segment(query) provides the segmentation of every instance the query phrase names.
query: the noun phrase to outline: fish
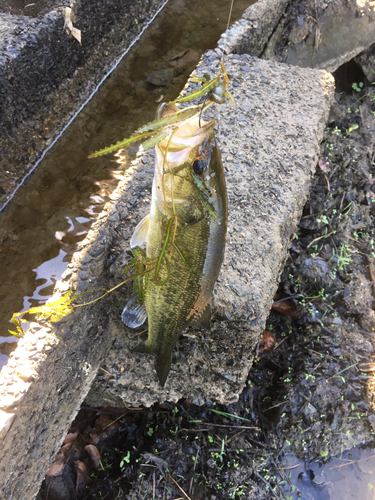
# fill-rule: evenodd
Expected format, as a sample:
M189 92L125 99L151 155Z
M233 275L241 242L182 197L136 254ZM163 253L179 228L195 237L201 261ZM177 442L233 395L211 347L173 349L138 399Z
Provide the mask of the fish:
M130 241L130 245L133 250L136 273L133 293L122 314L122 320L128 327L138 327L148 320L148 338L131 349L133 353L154 354L156 372L160 385L164 387L170 370L173 352L180 335L189 326L208 325L211 315L211 300L213 291L224 257L227 227L227 196L224 172L214 130L215 120L203 121L200 111L192 115L182 114L181 122L177 122L180 111L175 103L163 103L158 109L155 123L169 123L173 120L173 126L166 127L155 146L155 170L153 182L150 213L138 224ZM146 251L140 250L146 244Z

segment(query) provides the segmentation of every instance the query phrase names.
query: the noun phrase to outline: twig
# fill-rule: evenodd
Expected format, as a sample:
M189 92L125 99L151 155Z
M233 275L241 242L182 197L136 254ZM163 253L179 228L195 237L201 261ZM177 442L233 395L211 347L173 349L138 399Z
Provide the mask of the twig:
M244 432L244 430L240 430L242 431L238 432L231 437L226 441L225 440L225 445L226 445L233 439Z
M327 378L326 381L330 380L330 379L335 377L348 370L353 367L357 366L360 363L358 362L340 371L336 374L332 376Z
M217 424L206 422L203 424L210 426L228 428L245 429L249 429L258 430L259 432L259 427L251 426L243 426L231 425Z
M336 231L333 231L329 233L320 237L316 238L310 242L310 244L306 247L305 251L306 250L317 241L324 238L327 238L336 233Z
M279 467L281 471L282 470L291 470L296 468L300 466L302 464L297 464L293 466L283 467Z
M291 400L288 400L281 402L268 408L262 411L264 412L269 410L280 406L284 404L285 404Z
M344 464L343 464L336 466L332 466L331 469L335 469L340 468L345 466L350 465L363 461L375 458L375 455L371 455L371 456L361 459L350 461Z
M125 413L121 415L112 422L108 424L108 425L103 428L103 431L112 425L120 419L125 416L129 414L130 413Z
M274 351L288 338L286 337L281 341L274 347Z
M169 474L170 479L174 482L179 489L188 500L192 500L191 499L187 494L181 487L173 477Z
M258 472L254 471L254 474L269 487L271 492L272 492L276 499L280 498L278 496L271 486L269 482L264 479Z
M367 248L365 244L364 244L358 240L350 236L351 235L344 234L344 236L350 240L351 240L361 245L366 248Z

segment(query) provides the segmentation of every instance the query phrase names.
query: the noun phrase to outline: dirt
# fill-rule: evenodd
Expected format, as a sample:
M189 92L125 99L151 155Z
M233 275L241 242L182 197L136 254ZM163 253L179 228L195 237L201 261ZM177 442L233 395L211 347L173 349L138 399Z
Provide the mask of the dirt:
M247 386L236 403L229 405L196 406L186 401L156 405L150 409L82 408L69 432L78 434L71 443L67 438L60 467L47 476L37 499L168 499L182 498L222 500L230 498L300 498L306 482L311 490L301 498L333 498L325 485L316 483L308 465L307 472L291 480L282 463L293 453L308 462L319 460L321 465L331 457L360 443L372 443L375 428L373 358L375 342L374 279L375 244L374 239L375 193L374 169L375 91L363 74L342 69L336 96L331 112L313 185L285 266L264 337L265 342L249 375ZM97 468L84 447L93 444L101 455Z

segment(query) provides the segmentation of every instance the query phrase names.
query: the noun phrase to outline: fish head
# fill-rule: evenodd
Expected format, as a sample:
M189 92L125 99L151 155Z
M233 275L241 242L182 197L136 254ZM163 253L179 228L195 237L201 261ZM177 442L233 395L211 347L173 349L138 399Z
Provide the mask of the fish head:
M201 218L206 215L216 216L216 210L220 201L217 196L225 189L224 176L219 151L216 144L214 131L215 121L204 122L198 112L194 117L177 124L166 138L161 141L156 147L155 183L158 204L161 211L168 216L176 214L180 222L188 223Z

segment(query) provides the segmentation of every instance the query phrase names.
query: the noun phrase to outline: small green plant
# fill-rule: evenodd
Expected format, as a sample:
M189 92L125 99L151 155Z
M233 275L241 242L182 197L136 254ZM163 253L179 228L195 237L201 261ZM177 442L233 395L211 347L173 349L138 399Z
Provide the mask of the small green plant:
M125 469L126 467L127 466L125 465L130 463L130 451L128 451L126 456L120 461L120 468L122 473Z
M339 270L345 270L346 272L346 266L350 264L352 260L351 258L351 254L350 247L347 245L343 244L340 249L340 250L339 254L337 258L337 262L339 267Z
M360 92L363 88L364 87L364 83L363 82L359 82L359 83L354 82L352 85L352 89L357 92Z
M329 220L328 219L325 215L321 215L317 220L318 223L322 223L327 225L329 224Z
M349 127L346 131L346 135L348 135L353 131L358 129L359 127L359 125L357 124L353 124L353 125Z

